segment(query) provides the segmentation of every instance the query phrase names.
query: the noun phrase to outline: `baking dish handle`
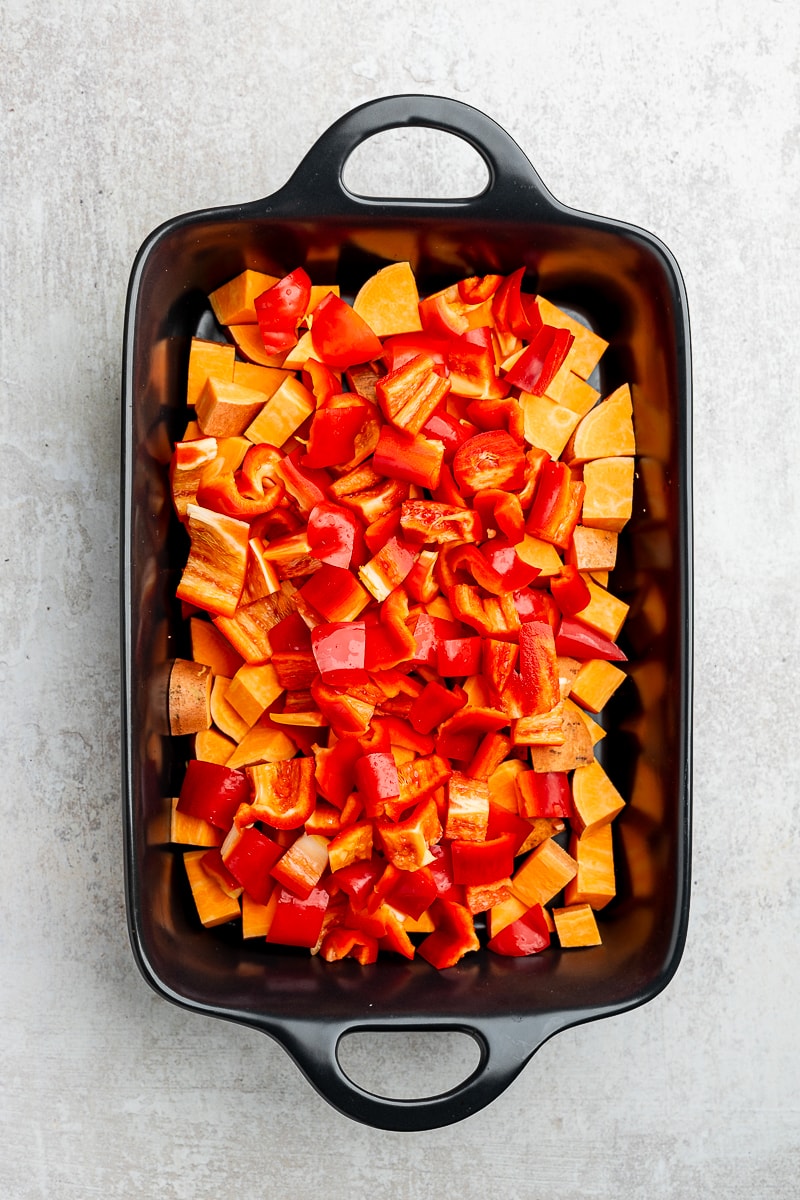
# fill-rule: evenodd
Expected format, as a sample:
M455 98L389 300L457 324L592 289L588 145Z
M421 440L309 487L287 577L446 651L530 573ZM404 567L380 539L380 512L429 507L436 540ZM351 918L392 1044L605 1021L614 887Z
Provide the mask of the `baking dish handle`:
M341 116L312 146L282 190L260 204L272 210L285 207L296 214L318 210L322 203L326 214L338 215L368 209L466 209L470 215L499 216L517 214L523 206L529 214L545 219L563 211L563 206L552 196L519 146L500 125L474 107L450 98L417 94L402 94L370 101ZM363 197L347 190L343 175L348 158L360 144L379 133L402 127L422 127L447 132L467 142L483 159L490 179L482 192L466 198L441 200Z
M275 1034L317 1092L341 1113L366 1125L392 1131L410 1132L436 1129L462 1120L486 1107L509 1086L539 1047L564 1025L554 1016L523 1020L510 1017L494 1017L484 1026L446 1022L394 1022L390 1024L359 1022L343 1026L316 1021L294 1021L283 1024ZM473 1072L458 1085L439 1095L413 1099L384 1097L364 1089L345 1073L339 1062L338 1051L343 1037L352 1033L401 1032L456 1032L469 1035L479 1046L480 1059Z

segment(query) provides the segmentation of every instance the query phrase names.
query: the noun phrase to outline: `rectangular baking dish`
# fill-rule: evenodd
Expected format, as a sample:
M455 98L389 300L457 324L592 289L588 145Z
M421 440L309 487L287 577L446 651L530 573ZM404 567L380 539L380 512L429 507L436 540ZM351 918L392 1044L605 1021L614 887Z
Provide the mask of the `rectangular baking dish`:
M280 192L258 202L185 214L160 226L145 240L131 271L124 332L121 562L123 766L126 901L132 950L143 977L162 997L187 1008L255 1027L280 1041L319 1093L342 1112L369 1125L398 1130L433 1128L459 1120L487 1105L506 1088L545 1040L566 1027L633 1008L658 995L677 970L686 937L690 884L691 642L691 384L689 323L685 290L676 262L661 241L637 227L571 210L553 198L513 139L483 113L451 99L411 95L385 98L354 109L324 133ZM414 268L422 295L467 275L527 268L526 285L578 316L610 342L596 384L604 395L626 380L631 383L638 455L634 515L623 534L612 586L632 607L621 641L629 657L629 679L606 708L602 763L628 804L614 825L618 896L600 915L603 946L589 951L551 951L526 959L504 959L483 950L443 973L422 962L384 960L366 969L350 961L331 965L302 953L246 943L226 929L203 930L196 919L179 856L162 837L165 798L177 794L190 747L187 740L167 736L165 686L171 660L189 652L174 595L185 549L172 511L167 474L171 440L183 429L186 367L191 336L214 336L207 294L246 267L281 275L302 264L316 283L337 282L347 298L381 265L406 258ZM487 165L490 182L480 195L456 201L366 199L349 193L342 178L352 150L374 134L405 125L448 131L472 144ZM338 1061L338 1047L345 1034L361 1031L456 1030L471 1034L481 1050L477 1068L461 1085L437 1096L406 1100L375 1096L347 1077Z

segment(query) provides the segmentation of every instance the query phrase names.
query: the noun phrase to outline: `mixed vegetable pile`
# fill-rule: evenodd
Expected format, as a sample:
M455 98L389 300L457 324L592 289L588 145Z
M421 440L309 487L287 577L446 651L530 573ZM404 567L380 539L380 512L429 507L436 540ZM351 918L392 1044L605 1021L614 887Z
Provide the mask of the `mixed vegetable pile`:
M383 950L448 968L482 945L502 955L536 954L555 936L564 948L601 942L595 914L615 896L612 825L624 802L594 755L603 730L594 718L625 678L618 638L628 607L607 588L620 530L631 515L635 448L629 387L604 398L587 382L607 343L545 298L523 291L524 272L467 278L421 300L410 264L394 262L367 280L351 305L298 267L282 280L248 269L210 295L211 305L228 341L192 340L187 383L188 423L169 466L174 505L190 544L177 592L190 630L191 655L174 662L169 689L171 732L193 735L193 753L171 812L170 840L181 847L200 921L207 926L241 920L243 937L371 964Z

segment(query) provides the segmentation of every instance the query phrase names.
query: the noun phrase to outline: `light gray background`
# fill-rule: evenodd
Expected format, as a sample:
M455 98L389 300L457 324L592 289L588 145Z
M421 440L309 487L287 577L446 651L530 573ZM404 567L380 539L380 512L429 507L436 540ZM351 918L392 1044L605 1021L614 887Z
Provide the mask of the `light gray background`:
M0 980L0 1194L13 1200L107 1197L215 1198L489 1197L794 1197L800 1153L798 1077L798 666L799 235L800 6L789 0L511 2L224 3L172 0L124 4L4 0L0 6L1 175L0 671L2 716ZM153 995L138 975L127 942L122 887L119 759L118 562L119 375L124 296L134 252L153 226L181 211L263 197L279 187L314 140L341 112L366 99L405 90L448 94L478 106L509 130L563 203L648 227L672 248L685 274L693 329L695 390L696 662L693 904L688 947L674 983L645 1009L558 1035L491 1108L450 1129L417 1135L386 1134L348 1123L316 1096L281 1049L256 1033L179 1011ZM347 1058L360 1079L409 1095L458 1078L472 1058L456 1039L370 1039ZM427 153L403 144L394 175L378 159L358 168L377 190L469 192L474 165L458 147Z

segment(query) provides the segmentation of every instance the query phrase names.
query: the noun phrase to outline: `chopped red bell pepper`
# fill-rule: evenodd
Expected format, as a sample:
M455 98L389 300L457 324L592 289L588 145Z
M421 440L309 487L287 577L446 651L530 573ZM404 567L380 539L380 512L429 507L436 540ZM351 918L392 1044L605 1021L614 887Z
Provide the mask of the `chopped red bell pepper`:
M302 381L304 385L314 396L317 408L322 408L327 404L331 397L341 393L341 386L339 378L325 363L313 358L308 358L302 371Z
M369 326L346 302L330 291L314 310L311 332L312 344L317 355L332 368L344 369L379 358L383 353L381 343Z
M394 908L416 920L427 910L438 894L437 883L428 867L422 866L412 871L395 869L393 864L388 865L395 873L386 893L386 901Z
M297 341L297 328L307 311L311 290L311 280L303 268L298 268L256 297L254 304L261 340L268 355L275 355L294 346Z
M444 448L443 461L449 464L460 446L478 431L475 425L456 417L442 409L438 409L431 414L422 428L422 433L427 437L441 442Z
M235 813L234 819L237 826L246 826L259 820L279 830L296 829L303 825L313 811L315 799L314 775L315 765L314 758L301 757L274 763L259 763L248 768L248 775L254 791L253 803L242 803Z
M556 634L556 650L559 655L578 658L582 660L603 659L610 661L627 661L626 655L616 644L602 634L584 625L577 619L564 617L561 621Z
M501 579L503 590L516 592L526 587L540 575L540 569L526 562L520 558L512 544L504 539L498 538L482 547L482 552L486 560Z
M509 388L497 375L491 331L488 327L469 330L449 342L447 359L448 373L451 390L454 395L492 401L501 399L507 395Z
M441 468L444 457L444 443L429 436L410 436L406 433L389 425L383 425L372 461L376 472L389 477L406 481L431 490L438 486Z
M349 570L325 563L315 572L299 590L298 596L325 620L333 622L356 620L371 599L368 593Z
M432 414L443 401L450 388L449 381L437 373L435 361L428 354L422 353L377 381L376 392L380 406L387 420L397 427L413 434L419 433Z
M303 452L298 448L283 457L277 469L287 491L304 514L308 514L315 506L328 500L328 490L330 486L330 478L325 471L302 466L299 461Z
M512 957L522 957L537 953L547 948L550 943L550 931L541 905L534 905L527 912L504 928L488 942L489 948L497 954Z
M498 329L504 332L512 333L521 338L527 339L535 337L543 322L534 296L522 293L521 287L525 272L524 266L504 278L493 294L492 312Z
M388 540L371 560L359 569L359 577L373 597L380 602L385 601L392 591L404 581L412 569L417 559L417 553L404 544L396 535Z
M366 628L363 621L343 621L316 625L311 632L312 651L321 677L327 683L339 686L366 683L368 678L365 668Z
M434 337L448 339L466 332L470 324L460 301L457 284L447 288L421 300L419 304L419 314L424 331Z
M522 505L518 495L501 489L489 488L479 490L472 498L473 507L480 519L486 533L495 532L503 536L508 544L517 545L523 540L525 533L525 522Z
M353 513L337 505L326 502L322 502L314 506L309 515L306 533L310 552L315 558L332 566L346 568L352 563L357 538L358 522Z
M389 374L394 372L419 355L426 354L433 360L435 366L442 374L446 373L447 350L449 337L438 337L423 331L394 335L383 339L384 360Z
M566 772L543 772L525 771L516 778L519 811L522 816L533 818L543 817L573 819L573 809L569 777Z
M505 382L525 392L540 396L544 395L565 360L574 340L574 335L569 330L543 324L531 342L504 376Z
M562 613L568 616L578 613L590 603L591 595L588 585L576 566L569 564L563 564L558 573L550 578L550 586L553 597Z
M347 957L352 957L361 965L371 964L377 960L379 948L378 939L363 932L339 926L329 931L323 938L320 950L321 956L328 962L339 961Z
M333 403L329 401L326 407L317 409L311 421L307 450L301 461L304 467L316 469L344 464L351 459L355 451L356 435L363 425L369 411L367 405L351 402L352 394L347 393L348 403ZM346 397L337 397L333 400L342 400Z
M397 799L401 793L397 767L392 753L378 752L364 755L357 760L355 767L356 781L364 800L367 817L382 816L387 801Z
M482 648L482 640L478 637L463 637L440 639L437 646L437 656L436 663L439 674L444 678L472 676L480 671Z
M202 819L223 830L229 830L239 806L249 801L251 797L250 782L244 773L214 763L193 759L188 762L177 805L179 811L189 816Z
M523 413L518 400L514 396L502 398L484 398L475 400L467 406L467 416L482 431L504 430L520 445L524 445L524 422Z
M444 969L456 965L468 952L478 949L480 944L474 925L474 919L467 907L439 897L431 907L436 928L435 932L428 934L418 948L418 953L437 969Z
M314 948L319 940L326 911L330 901L329 892L323 887L314 887L305 898L300 898L284 887L281 887L275 912L266 938L267 942L280 945Z
M560 699L560 686L555 641L552 628L548 623L536 620L522 623L519 633L519 656L523 712L525 716L548 712L558 704Z
M526 460L524 450L505 430L491 430L474 435L460 447L453 459L453 474L464 495L469 496L482 489L497 488L513 491L524 485Z
M436 599L439 589L436 577L436 569L439 551L429 550L421 550L418 555L415 563L405 580L405 588L410 598L424 604L429 603Z
M455 883L473 886L492 883L497 880L509 878L514 871L515 837L512 832L502 832L494 837L481 841L455 839L450 844L453 867L453 878Z
M461 708L466 704L466 696L444 687L435 680L430 680L410 709L409 718L414 729L422 733L429 733L443 721Z
M458 292L461 300L468 304L478 304L492 297L502 282L503 276L495 274L488 274L481 277L473 276L460 280L458 284Z
M480 519L476 513L466 507L458 507L432 500L405 500L402 505L400 521L401 526L407 535L416 542L432 542L442 544L452 542L478 541L481 535Z
M529 533L564 550L568 547L571 536L579 518L586 486L581 482L574 481L568 466L560 460L546 462L543 466L526 527Z
M285 850L279 844L252 826L240 828L233 824L221 848L221 857L227 868L256 903L266 904L271 894L273 883L270 872Z

